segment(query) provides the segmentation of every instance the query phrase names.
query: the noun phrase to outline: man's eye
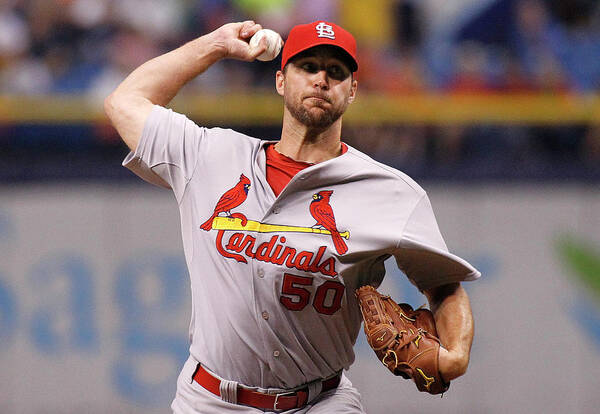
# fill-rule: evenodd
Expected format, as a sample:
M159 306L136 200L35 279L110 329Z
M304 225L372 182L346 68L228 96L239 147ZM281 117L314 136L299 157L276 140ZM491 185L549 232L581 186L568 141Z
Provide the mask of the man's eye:
M339 80L345 79L348 76L342 68L338 65L332 65L327 68L328 75L333 78Z
M302 69L308 72L313 73L317 71L317 65L314 65L316 64L309 62L307 62L301 65Z

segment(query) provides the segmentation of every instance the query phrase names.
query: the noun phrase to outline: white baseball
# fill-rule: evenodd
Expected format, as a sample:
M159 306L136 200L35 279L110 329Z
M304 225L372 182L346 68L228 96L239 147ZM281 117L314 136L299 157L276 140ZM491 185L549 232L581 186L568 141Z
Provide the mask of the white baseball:
M267 44L266 50L262 54L257 57L258 60L263 61L268 61L272 60L276 58L280 52L283 45L283 41L280 35L276 32L272 30L268 29L261 29L253 35L250 40L249 44L251 48L257 48L262 38L265 37Z

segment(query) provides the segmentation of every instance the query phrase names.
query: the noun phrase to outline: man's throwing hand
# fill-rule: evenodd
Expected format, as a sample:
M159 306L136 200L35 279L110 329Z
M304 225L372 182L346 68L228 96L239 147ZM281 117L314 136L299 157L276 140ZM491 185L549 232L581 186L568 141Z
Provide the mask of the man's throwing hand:
M251 20L242 22L225 24L208 35L217 47L221 50L222 58L228 58L246 61L253 61L267 49L267 43L265 37L260 41L257 46L253 47L249 46L249 41L255 33L262 29L261 25Z

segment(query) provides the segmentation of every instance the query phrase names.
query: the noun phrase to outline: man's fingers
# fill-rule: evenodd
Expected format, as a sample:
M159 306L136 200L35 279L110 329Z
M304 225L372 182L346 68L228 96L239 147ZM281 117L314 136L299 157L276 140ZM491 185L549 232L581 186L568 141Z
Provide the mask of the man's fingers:
M255 47L250 49L250 54L254 60L255 59L262 54L267 48L268 44L267 42L268 42L266 37L262 37L259 42Z
M231 23L224 26L219 30L214 32L217 43L222 43L226 51L224 58L229 58L247 61L252 61L266 50L267 46L267 42L263 39L256 45L252 45L255 47L249 47L250 40L255 33L262 29L262 26L251 20L241 22Z
M258 24L251 20L243 22L242 27L240 31L240 36L244 39L248 39L252 37L256 32L262 29L262 25Z

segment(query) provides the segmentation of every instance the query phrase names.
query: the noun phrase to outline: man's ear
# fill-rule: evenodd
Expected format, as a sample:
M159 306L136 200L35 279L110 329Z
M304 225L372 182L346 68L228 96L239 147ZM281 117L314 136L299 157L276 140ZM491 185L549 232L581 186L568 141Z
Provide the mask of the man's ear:
M280 70L278 70L276 74L276 89L279 95L283 96L284 94L285 74Z
M356 96L357 88L357 80L353 79L352 81L350 94L348 98L348 103L352 103L354 100Z

